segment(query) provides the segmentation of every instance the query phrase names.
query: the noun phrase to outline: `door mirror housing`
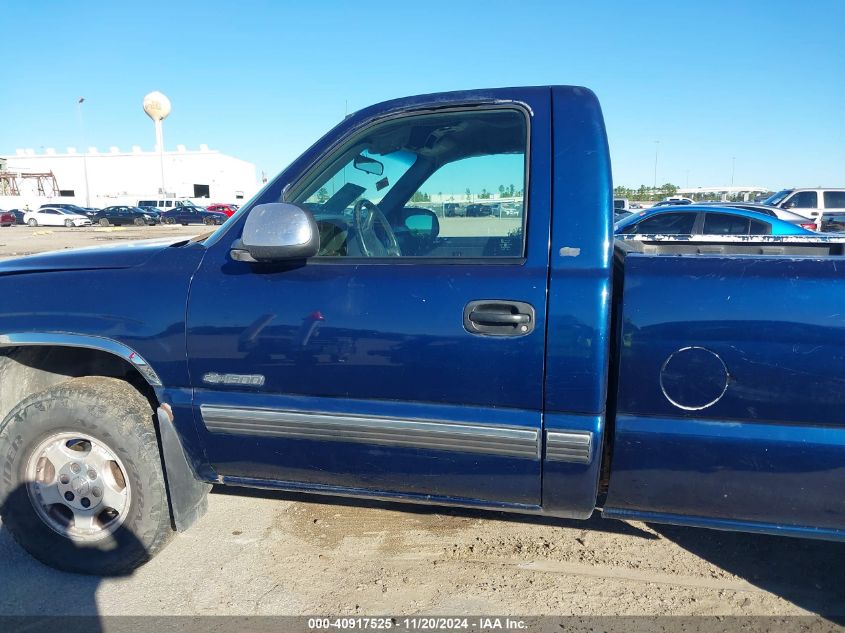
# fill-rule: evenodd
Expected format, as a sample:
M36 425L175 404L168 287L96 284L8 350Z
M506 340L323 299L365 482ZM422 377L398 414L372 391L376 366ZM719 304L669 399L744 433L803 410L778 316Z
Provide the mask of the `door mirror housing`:
M318 254L320 244L318 227L311 213L299 206L288 203L269 203L255 206L249 213L245 222L241 238L234 243L231 250L233 259L240 261L270 262L307 259Z
M426 209L417 209L406 210L403 223L410 234L417 237L436 238L439 233L439 221L434 213Z

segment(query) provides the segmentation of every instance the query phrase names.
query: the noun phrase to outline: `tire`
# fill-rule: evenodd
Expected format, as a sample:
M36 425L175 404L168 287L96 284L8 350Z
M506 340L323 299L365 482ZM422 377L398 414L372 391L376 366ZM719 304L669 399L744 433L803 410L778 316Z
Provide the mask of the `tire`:
M67 228L73 228L73 221L71 220L67 220L64 222L64 226Z
M168 217L163 220L163 222L164 224L171 225L175 224L175 220L172 218Z
M203 221L205 225L214 225L217 223L214 218L208 218L208 217L203 220Z
M99 221L99 225L103 227L108 227L110 224L108 219L106 218L101 218Z
M38 223L36 219L32 218L27 221L28 225L32 227L37 227L38 225Z
M137 226L144 226L147 224L146 223L143 218L135 218L134 220L134 224Z
M162 467L150 403L126 381L105 377L86 377L69 380L30 396L16 406L0 425L0 513L3 523L18 543L41 562L64 571L102 575L124 575L151 559L173 536ZM76 516L89 516L89 525ZM64 499L77 505L75 510Z

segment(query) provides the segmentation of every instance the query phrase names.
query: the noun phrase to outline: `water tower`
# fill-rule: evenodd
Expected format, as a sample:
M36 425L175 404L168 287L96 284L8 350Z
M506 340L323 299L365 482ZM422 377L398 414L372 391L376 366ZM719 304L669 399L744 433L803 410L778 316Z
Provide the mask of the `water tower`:
M161 179L161 194L166 197L166 193L164 173L164 161L163 156L164 152L163 131L162 121L171 113L171 102L165 95L158 91L154 91L146 95L143 100L143 108L145 112L153 121L155 125L156 137L156 143L160 157Z

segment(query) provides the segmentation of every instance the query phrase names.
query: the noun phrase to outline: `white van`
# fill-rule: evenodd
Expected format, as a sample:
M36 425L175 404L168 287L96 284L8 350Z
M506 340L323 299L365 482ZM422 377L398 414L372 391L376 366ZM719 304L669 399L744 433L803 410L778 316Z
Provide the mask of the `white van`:
M781 190L765 200L763 204L789 210L809 218L816 220L825 212L836 211L836 212L845 211L845 188L793 188Z
M151 198L149 199L139 199L135 206L142 207L156 207L162 210L167 210L182 206L198 206L189 199L180 199L172 198L162 199Z

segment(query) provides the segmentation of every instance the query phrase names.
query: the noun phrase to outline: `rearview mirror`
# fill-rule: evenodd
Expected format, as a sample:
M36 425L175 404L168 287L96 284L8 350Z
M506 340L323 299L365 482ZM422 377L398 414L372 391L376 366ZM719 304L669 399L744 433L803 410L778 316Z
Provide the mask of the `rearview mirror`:
M251 209L245 222L242 237L233 244L231 251L233 259L240 261L249 261L266 262L305 259L315 256L319 250L319 233L314 219L310 212L296 205L287 203L270 203L257 206Z
M358 169L366 173L379 176L383 175L385 165L377 160L358 154L353 161L353 166Z

